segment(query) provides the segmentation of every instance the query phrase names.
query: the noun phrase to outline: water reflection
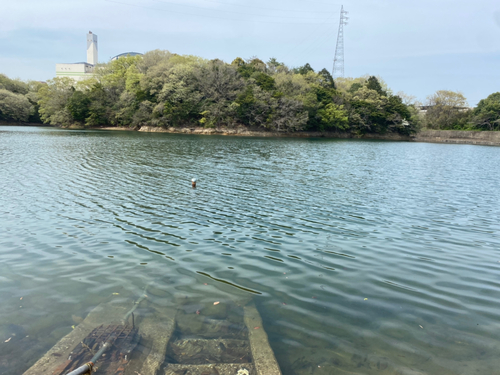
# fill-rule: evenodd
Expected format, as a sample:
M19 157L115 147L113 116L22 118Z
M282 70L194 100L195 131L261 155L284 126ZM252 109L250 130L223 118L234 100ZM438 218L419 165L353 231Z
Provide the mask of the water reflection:
M258 309L284 375L345 373L374 374L491 374L498 368L496 352L499 315L498 290L500 215L498 148L471 146L351 141L209 137L3 127L0 136L0 291L0 374L21 374L98 305L112 301L131 305L150 281L157 280L141 313L161 323L163 309L187 312L194 318L200 306L227 299L252 298ZM198 176L197 189L191 189L191 177Z

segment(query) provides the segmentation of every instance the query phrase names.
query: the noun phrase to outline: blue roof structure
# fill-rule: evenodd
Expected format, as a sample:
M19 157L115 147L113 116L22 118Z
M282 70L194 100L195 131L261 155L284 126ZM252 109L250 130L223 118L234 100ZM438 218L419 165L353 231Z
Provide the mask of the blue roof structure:
M111 58L112 61L117 59L121 57L133 56L142 55L143 55L142 53L132 52L125 52L127 53L122 53Z

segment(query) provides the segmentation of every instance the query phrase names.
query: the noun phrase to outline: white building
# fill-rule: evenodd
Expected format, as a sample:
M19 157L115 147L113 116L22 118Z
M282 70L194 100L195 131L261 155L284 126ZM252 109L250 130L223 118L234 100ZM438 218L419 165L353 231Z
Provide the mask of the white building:
M98 54L97 35L90 31L87 35L87 62L69 63L62 63L56 64L56 77L68 77L72 78L77 81L83 80L91 77L98 62Z

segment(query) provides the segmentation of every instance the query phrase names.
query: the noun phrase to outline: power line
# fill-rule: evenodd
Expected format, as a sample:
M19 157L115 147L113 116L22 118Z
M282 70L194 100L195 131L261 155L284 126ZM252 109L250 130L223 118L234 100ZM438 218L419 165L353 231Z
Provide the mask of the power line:
M315 50L319 44L323 43L324 40L331 35L330 30L330 28L328 28L327 32L321 34L316 38L309 44L297 54L294 55L298 56L300 57L294 60L300 61L300 60L304 61L303 59L304 55L308 54L310 50L311 52ZM331 26L329 27L334 26L335 25L329 25Z
M313 25L319 24L315 22L299 22L301 23L293 22L277 22L258 20L237 19L214 16L211 16L182 12L156 8L142 6L140 5L132 4L111 0L105 0L103 1L134 7L159 11L171 13L181 14L205 18L221 19L236 22L251 22L262 23L277 24L288 25L292 24L296 25L299 24L304 25L308 24ZM202 8L206 10L206 8Z
M244 13L232 11L223 10L217 9L213 9L202 7L197 6L178 3L168 1L164 0L152 0L154 1L169 4L179 5L198 9L206 10L210 10L220 12L230 13L237 14L242 14L248 16L270 17L275 18L297 19L297 18L301 19L312 20L318 20L318 18L307 18L296 16L281 16L265 15L248 13ZM319 19L322 20L324 19Z
M315 13L328 14L333 12L316 11L298 10L290 9L276 8L258 7L241 4L236 4L232 3L222 2L214 0L202 0L204 1L214 3L227 5L240 7L244 7L254 9L271 10L292 12L309 13ZM330 5L332 4L320 3L326 5Z
M227 20L232 21L241 21L236 19L214 16L209 16L190 13L182 12L177 11L173 10L154 8L141 5L119 2L121 1L107 0L103 0L109 3L113 3L117 4L126 5L133 7L146 9L157 10L157 11L173 13L184 14L191 16L195 16L209 18L214 18ZM296 19L297 18L301 19L310 20L321 21L321 19L313 18L291 17L270 16L266 15L254 14L249 14L251 15L259 17L288 18ZM206 10L212 10L216 12L220 10L204 8L195 6L187 5L176 3L172 3L165 1L161 1L167 3L184 6ZM268 23L285 24L290 24L293 22L279 22L263 21L247 20L243 21L258 22ZM241 13L235 12L225 11L223 12L227 12L246 15L244 16L250 15L247 13ZM308 22L300 22L302 25Z
M316 1L310 0L309 0L305 2L314 3L326 5L342 5L339 3L328 3Z
M244 21L251 22L264 23L275 24L288 25L292 24L297 25L297 24L304 25L331 25L330 21L334 20L333 16L324 20L330 22L322 22L318 23L304 22L296 23L298 22L279 22L256 20L236 19L216 16L202 15L185 12L177 11L171 11L166 9L162 9L150 7L127 3L122 2L113 0L104 0L104 1L128 6L158 11L181 14L206 18L219 19L239 22ZM289 52L285 54L286 57L290 56L292 52L293 52L312 36L318 34L318 30L315 30L299 43L296 44ZM323 40L326 33L320 33L320 36L314 39L312 43L308 45L304 50L303 48L300 54L302 56L304 52L309 50L313 47L315 48L317 44L320 40L319 39Z
M315 29L312 33L308 34L308 36L301 41L301 42L297 44L291 49L286 53L284 54L285 58L291 55L292 51L293 52L307 40L311 38L310 37L317 34L319 32L316 30ZM334 17L332 17L327 20L328 21L333 21ZM328 22L326 22L322 24L328 24Z

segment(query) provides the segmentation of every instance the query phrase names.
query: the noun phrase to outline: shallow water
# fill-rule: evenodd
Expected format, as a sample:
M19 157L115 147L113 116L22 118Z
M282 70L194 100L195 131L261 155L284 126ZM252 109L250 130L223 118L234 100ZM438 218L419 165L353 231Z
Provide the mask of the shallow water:
M264 326L284 374L495 374L499 369L500 287L500 148L476 146L342 140L270 139L90 131L66 131L49 128L1 127L0 135L0 374L21 374L100 303L113 299L132 305L148 283L155 281L142 313L161 305L190 309L186 314L209 308L213 301L251 297L262 315ZM198 177L198 188L190 188L191 177ZM197 302L187 308L181 298Z

